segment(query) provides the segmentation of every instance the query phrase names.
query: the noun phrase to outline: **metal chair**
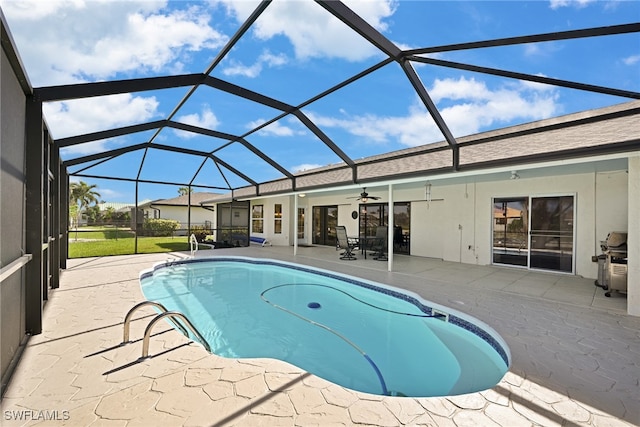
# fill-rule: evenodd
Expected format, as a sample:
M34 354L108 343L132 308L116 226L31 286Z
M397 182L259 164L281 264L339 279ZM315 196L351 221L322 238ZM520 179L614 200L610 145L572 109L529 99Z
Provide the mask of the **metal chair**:
M357 240L348 238L345 226L336 226L337 248L344 250L344 252L340 254L340 259L347 260L356 260L357 258L353 255L353 251L359 247Z

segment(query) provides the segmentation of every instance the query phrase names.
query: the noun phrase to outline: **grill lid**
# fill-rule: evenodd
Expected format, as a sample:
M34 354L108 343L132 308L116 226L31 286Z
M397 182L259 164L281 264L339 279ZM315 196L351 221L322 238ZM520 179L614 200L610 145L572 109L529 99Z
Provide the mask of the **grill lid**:
M610 232L607 237L606 243L609 249L622 249L626 250L627 238L627 232Z

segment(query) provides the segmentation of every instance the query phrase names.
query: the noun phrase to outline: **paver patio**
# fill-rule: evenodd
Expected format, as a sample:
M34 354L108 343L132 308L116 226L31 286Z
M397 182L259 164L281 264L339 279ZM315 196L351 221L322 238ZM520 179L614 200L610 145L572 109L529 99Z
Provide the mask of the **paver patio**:
M258 256L302 263L408 289L429 300L473 315L496 329L508 343L512 356L512 366L501 382L485 392L442 398L383 397L351 391L314 376L282 361L263 359L231 360L212 355L165 324L157 325L150 345L150 359L140 360L143 330L154 312L149 308L141 310L132 323L131 338L135 342L121 346L124 314L143 298L138 283L138 272L168 258L187 257L186 253L160 254L69 260L60 289L53 291L45 309L43 333L31 338L2 402L2 425L109 426L207 426L219 425L270 426L354 425L497 426L630 426L640 424L640 318L626 315L626 297L614 294L610 299L590 279L509 268L466 265L416 257L395 256L395 273L386 272L386 263L372 260L341 261L333 248L300 248L294 258L291 248L274 247L198 251L197 256L230 255Z

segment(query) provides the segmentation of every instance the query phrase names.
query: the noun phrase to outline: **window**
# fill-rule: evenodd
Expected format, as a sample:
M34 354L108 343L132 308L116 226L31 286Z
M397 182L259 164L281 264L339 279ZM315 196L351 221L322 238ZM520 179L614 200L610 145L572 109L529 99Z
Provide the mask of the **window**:
M264 233L264 226L263 221L264 223L263 215L264 209L263 205L254 205L252 208L252 232L257 233Z
M282 232L282 204L275 204L274 207L274 233L277 234L281 234Z

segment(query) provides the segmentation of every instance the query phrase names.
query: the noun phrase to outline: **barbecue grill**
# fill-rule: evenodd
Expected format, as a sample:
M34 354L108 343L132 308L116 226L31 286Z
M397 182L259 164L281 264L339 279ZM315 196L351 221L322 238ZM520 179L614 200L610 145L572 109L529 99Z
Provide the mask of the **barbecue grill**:
M597 259L599 263L598 280L596 280L596 285L606 290L605 296L610 297L612 291L627 293L627 233L623 232L610 232L606 240L600 242L602 253Z

